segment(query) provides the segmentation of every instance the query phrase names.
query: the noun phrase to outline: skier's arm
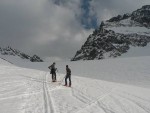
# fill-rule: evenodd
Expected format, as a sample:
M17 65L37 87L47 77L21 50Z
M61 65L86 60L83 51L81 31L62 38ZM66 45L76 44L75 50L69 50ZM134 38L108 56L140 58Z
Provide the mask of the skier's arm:
M58 73L58 69L56 68L55 69Z
M51 67L52 65L47 68L51 69Z

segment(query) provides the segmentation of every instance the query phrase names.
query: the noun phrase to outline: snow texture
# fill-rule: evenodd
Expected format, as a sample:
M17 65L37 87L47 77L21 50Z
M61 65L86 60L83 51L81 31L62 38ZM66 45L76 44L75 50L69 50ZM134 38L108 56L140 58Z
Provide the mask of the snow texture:
M51 81L51 76L47 70L47 66L51 62L43 63L31 63L27 62L23 67L23 63L20 62L20 66L22 63L22 67L34 68L36 69L30 69L18 67L11 64L4 60L0 59L0 113L150 113L150 66L149 62L150 58L148 55L147 57L129 58L112 59L108 59L101 61L89 61L85 62L81 61L75 62L56 62L56 66L60 72L57 75L57 82L53 83ZM65 64L68 64L72 70L72 87L67 87L61 85L65 83L60 83L65 75ZM82 77L84 76L92 77L90 78ZM38 68L42 70L44 71L37 70ZM91 79L96 78L98 79Z

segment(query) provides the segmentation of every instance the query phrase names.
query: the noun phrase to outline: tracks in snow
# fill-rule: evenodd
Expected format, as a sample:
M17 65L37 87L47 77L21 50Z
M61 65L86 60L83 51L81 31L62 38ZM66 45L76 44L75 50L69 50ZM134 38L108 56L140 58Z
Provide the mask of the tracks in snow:
M31 95L36 95L36 97L34 100L38 99L38 95L37 94L41 93L41 97L44 96L41 99L41 105L38 104L34 106L36 107L42 107L39 109L43 109L41 111L45 113L60 113L65 111L69 113L69 112L76 113L87 113L91 112L95 113L94 109L99 110L99 109L104 111L103 112L109 113L112 112L119 113L121 111L122 113L131 113L132 111L135 113L141 113L133 110L131 109L133 108L137 108L134 110L138 110L142 112L143 113L150 113L150 106L148 105L150 101L146 100L144 100L141 98L136 97L136 95L125 94L125 92L116 92L116 89L120 90L119 89L117 85L117 87L113 86L112 85L111 89L106 90L107 87L101 90L100 90L96 92L102 91L104 92L100 95L101 94L97 94L96 98L95 98L89 94L88 93L86 89L83 89L87 87L79 88L79 89L75 87L71 88L66 88L65 87L63 91L63 87L57 86L57 84L51 84L51 82L48 82L48 74L47 72L44 76L43 74L43 79L29 78L26 77L28 81L28 79L34 84L32 81L38 82L40 83L41 87L40 91L35 92L28 94L23 94L18 96L19 97ZM71 106L70 104L69 108L67 104L70 102L70 100L68 101L66 97L66 106L65 106L63 98L64 100L66 95L67 98L67 95L77 102L80 103L81 106L78 105L74 107L75 104ZM59 105L58 103L53 100L55 100L54 96L57 99L59 92L60 91L55 91L58 90L61 89L60 92L63 92L63 93L65 96L63 97L63 94ZM15 96L9 97L12 98L17 97ZM55 96L53 95L53 93L57 95ZM109 103L110 100L113 103ZM7 98L3 98L2 100L6 99ZM59 108L61 109L56 109L57 107ZM128 108L132 110L129 111ZM63 104L62 107L59 107ZM119 109L120 110L119 112L117 110ZM33 101L32 101L33 103L35 102ZM117 108L114 107L116 106ZM70 94L71 92L71 96ZM43 100L43 104L42 102Z
M52 97L51 99L50 91L48 89L47 83L45 82L44 81L47 81L47 73L46 73L43 79L43 92L44 101L45 113L54 113L54 106L52 102ZM55 87L54 90L56 89ZM51 89L51 91L52 91L52 90Z
M92 99L87 96L82 92L77 89L73 88L72 90L71 88L72 93L72 97L73 96L80 101L86 104L90 103L92 100Z
M74 96L78 99L86 104L83 108L75 111L75 113L79 113L84 111L85 110L98 103L102 100L110 95L114 92L114 89L115 91L117 87L114 88L110 91L106 92L105 94L100 96L97 98L93 100L87 97L86 95L82 94L78 95L78 96L74 94L74 93L72 90L73 96ZM84 101L85 100L87 101Z

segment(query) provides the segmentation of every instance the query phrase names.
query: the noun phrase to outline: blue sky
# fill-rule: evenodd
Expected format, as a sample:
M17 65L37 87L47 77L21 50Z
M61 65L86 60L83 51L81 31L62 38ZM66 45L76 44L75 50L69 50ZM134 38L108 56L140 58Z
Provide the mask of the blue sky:
M85 29L97 28L98 26L96 15L92 15L91 17L90 12L91 8L90 3L92 0L80 0L80 9L82 10L80 10L82 14L80 15L76 15L76 17L83 26ZM61 6L65 4L66 2L66 0L53 0L54 4L59 5L57 6Z
M90 7L91 9L90 5L90 1L92 0L82 0L81 5L82 10L83 8L83 13L81 21L81 24L83 24L84 28L88 29L93 28L97 28L98 26L96 15L94 15L90 16L90 9L91 11Z
M128 13L140 8L144 5L150 5L150 0L0 0L0 16L1 14L0 23L0 46L11 46L14 48L18 49L31 55L36 54L43 57L53 57L65 59L63 58L69 58L73 57L76 52L86 40L89 35L93 32L93 30L99 26L102 20L106 20L110 18L119 14Z

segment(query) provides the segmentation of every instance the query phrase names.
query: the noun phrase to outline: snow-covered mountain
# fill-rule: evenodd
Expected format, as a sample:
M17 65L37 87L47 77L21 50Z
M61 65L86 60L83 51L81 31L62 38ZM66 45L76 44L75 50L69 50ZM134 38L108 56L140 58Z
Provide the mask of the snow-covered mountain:
M79 51L77 51L75 55L72 59L73 61L80 60L87 60L102 59L121 56L131 50L130 49L130 48L135 47L145 47L150 41L150 5L146 5L139 9L135 11L134 11L130 14L119 15L110 19L106 21L101 23L100 27L94 31L93 32L87 39L87 40L84 44Z
M19 59L33 62L43 62L43 61L40 57L36 55L30 56L24 53L19 51L19 50L14 49L10 47L2 48L0 46L0 56L1 58L6 60L10 62L11 62L12 59L20 60Z

